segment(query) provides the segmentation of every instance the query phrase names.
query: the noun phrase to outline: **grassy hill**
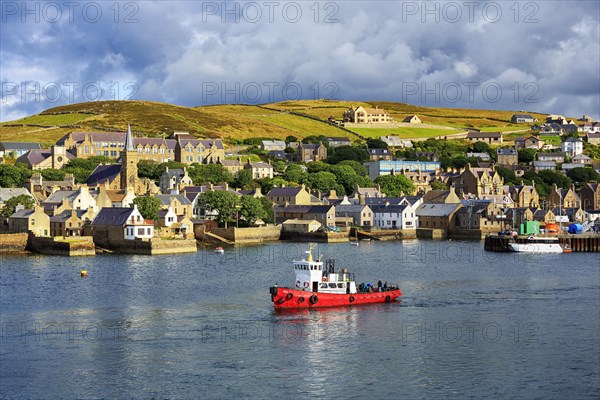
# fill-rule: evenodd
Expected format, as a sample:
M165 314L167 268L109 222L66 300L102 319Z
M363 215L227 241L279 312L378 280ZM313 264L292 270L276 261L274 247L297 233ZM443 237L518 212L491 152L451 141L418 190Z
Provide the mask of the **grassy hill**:
M404 137L427 137L452 133L448 128L460 130L475 128L486 130L511 130L528 129L526 124L510 124L511 111L502 111L432 108L415 106L401 103L379 102L358 102L327 100L308 100L276 103L261 106L251 105L220 105L196 107L185 107L162 103L143 101L105 101L81 103L51 108L39 114L0 124L0 140L40 142L46 145L51 144L66 133L72 131L124 131L129 122L134 132L153 137L170 134L175 130L188 131L197 136L206 138L241 139L253 137L284 139L288 134L302 138L310 135L343 136L356 140L357 136L329 124L324 121L330 116L339 119L348 107L359 105L384 108L396 119L401 120L408 115L417 114L425 124L441 126L439 130L429 128L397 128L397 130L375 129L360 132L365 136L374 137L389 134L399 134ZM543 121L544 114L530 113Z

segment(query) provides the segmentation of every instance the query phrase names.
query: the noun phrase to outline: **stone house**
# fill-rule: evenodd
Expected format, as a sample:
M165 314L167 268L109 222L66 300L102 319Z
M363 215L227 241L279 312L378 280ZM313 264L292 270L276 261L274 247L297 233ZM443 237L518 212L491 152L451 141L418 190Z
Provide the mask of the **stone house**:
M161 201L161 209L167 209L171 208L177 216L183 216L192 217L193 213L193 206L189 199L185 195L181 194L164 194L153 196Z
M274 208L274 212L275 224L280 224L289 219L316 220L326 227L335 226L336 216L335 206L331 205L276 205Z
M446 229L444 230L452 229L456 224L456 212L462 207L461 203L438 204L424 203L416 210L416 215L418 218L418 228L441 229Z
M503 136L502 132L487 132L469 131L467 134L467 140L471 142L476 142L480 141L492 144L499 144L503 143Z
M278 150L282 151L286 149L286 145L285 141L279 140L262 140L261 145L260 147L262 151L274 151Z
M227 159L219 161L219 164L223 165L224 168L229 172L234 175L238 172L244 169L244 164L241 160L241 158L236 159L238 160L227 160Z
M422 123L421 119L417 116L415 115L411 115L413 116L408 116L403 119L402 121L403 123L420 124Z
M16 162L23 163L33 170L40 170L52 168L55 169L59 169L66 165L70 160L76 158L71 153L67 152L64 146L59 146L51 146L49 150L37 149L33 149L17 158Z
M89 210L75 210L73 209L64 211L51 217L50 218L50 235L54 237L59 236L67 237L74 236L83 236L83 226L91 222L95 217L95 213L91 207Z
M572 163L584 165L591 165L593 162L592 158L591 158L584 154L579 154L573 157L572 158Z
M316 220L288 219L282 223L282 232L307 233L316 232L322 226L320 222Z
M31 232L37 236L49 236L50 232L50 218L44 211L43 207L35 205L33 209L21 209L12 214L8 219L9 231L12 233L22 233Z
M600 133L588 133L586 136L586 141L591 144L598 145L600 145Z
M379 109L378 107L372 108L366 108L362 106L356 107L351 107L343 113L343 121L346 122L361 124L376 123L391 123L391 118L387 112L383 109Z
M147 240L151 239L154 235L154 226L152 221L146 221L139 212L136 205L132 208L128 208L118 207L101 209L90 225L95 244L102 246L122 245L127 240L134 240L138 239Z
M322 144L308 144L300 143L297 149L294 159L297 162L306 162L304 163L319 161L324 161L327 157L327 148Z
M270 190L267 194L268 199L275 204L280 205L290 204L291 205L310 205L312 201L311 200L311 195L306 189L304 185L296 187L275 187Z
M480 196L494 194L501 194L504 181L502 177L492 168L474 168L467 164L467 166L461 171L457 178L453 178L451 182L454 187L456 192L459 197L466 195Z
M187 168L179 169L170 169L167 167L160 177L160 189L163 194L169 194L172 190L180 191L187 186L193 185L192 179L189 176L187 172Z
M456 214L456 228L481 230L487 232L498 232L502 230L504 226L504 219L501 210L496 207L493 202L489 201L473 200L464 200L461 207Z
M377 149L373 148L375 149L368 149L369 157L371 161L384 160L392 160L393 156L390 150L386 149Z
M539 195L535 186L535 182L532 182L532 185L511 185L503 186L503 192L505 195L509 195L512 200L513 204L517 207L532 207L537 208L540 203L539 199Z
M600 184L597 182L589 182L584 184L580 190L579 195L581 203L581 207L586 211L596 210L600 210Z
M327 137L327 142L329 146L334 148L337 147L345 146L349 146L353 143L348 138L344 137Z
M266 178L273 178L274 171L273 167L270 163L262 162L251 162L248 160L244 167L245 170L250 170L252 175L252 179L256 180Z
M543 147L545 142L537 137L535 136L530 136L526 138L520 138L520 137L515 140L515 146L519 149L524 148L528 148L539 149Z
M550 208L560 207L565 208L573 208L581 206L581 202L579 197L575 191L574 186L570 188L562 189L564 188L558 188L556 184L553 185L547 199L548 204Z
M516 147L514 148L497 148L497 163L500 165L518 165L518 152Z
M373 218L374 218L372 209L368 205L352 204L339 204L335 206L335 213L336 219L341 218L348 217L352 217L352 224L356 226L363 227L373 226Z

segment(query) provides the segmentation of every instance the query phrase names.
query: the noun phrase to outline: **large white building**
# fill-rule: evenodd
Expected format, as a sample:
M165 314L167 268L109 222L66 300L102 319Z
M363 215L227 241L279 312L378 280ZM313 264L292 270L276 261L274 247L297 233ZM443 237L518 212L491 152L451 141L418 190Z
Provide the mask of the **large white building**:
M415 209L408 205L396 205L385 204L381 205L370 205L373 213L373 225L382 229L416 229L417 225L417 219Z
M562 146L562 150L567 156L573 157L583 152L583 142L580 138L576 138L570 137L563 142L561 146Z

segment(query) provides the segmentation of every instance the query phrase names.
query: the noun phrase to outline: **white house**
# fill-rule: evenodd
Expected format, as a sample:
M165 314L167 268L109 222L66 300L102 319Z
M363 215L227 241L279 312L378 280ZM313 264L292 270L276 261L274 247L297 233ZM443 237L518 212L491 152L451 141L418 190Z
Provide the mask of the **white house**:
M561 147L563 152L568 156L573 157L583 152L583 141L579 138L570 137L562 143Z
M417 225L417 219L415 209L408 205L393 205L386 204L382 205L372 205L370 206L373 212L373 225L382 229L416 229Z

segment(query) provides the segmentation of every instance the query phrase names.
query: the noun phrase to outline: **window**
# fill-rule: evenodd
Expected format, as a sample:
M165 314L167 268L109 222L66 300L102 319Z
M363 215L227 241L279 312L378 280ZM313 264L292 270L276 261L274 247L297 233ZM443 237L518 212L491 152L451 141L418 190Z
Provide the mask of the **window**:
M154 147L153 150L153 154L158 154L158 148Z
M148 147L145 148L145 153L148 154L150 154L150 148Z
M147 235L151 235L151 228L147 228Z
M110 151L110 155L114 157L118 156L117 155L117 151Z

